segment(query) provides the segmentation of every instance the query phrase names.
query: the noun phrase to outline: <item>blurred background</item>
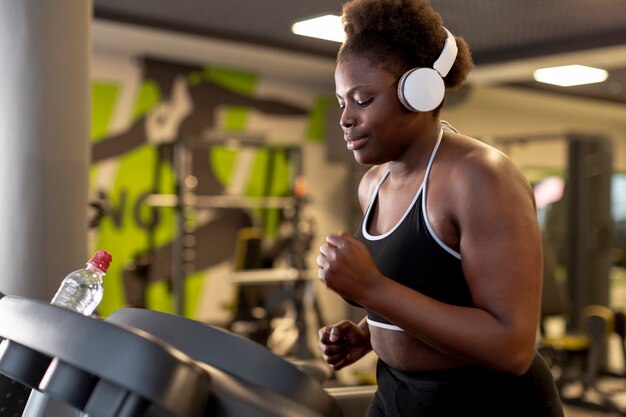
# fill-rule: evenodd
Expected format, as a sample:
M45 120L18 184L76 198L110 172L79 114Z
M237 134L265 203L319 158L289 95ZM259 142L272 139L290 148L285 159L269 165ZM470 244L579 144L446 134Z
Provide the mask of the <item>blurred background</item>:
M0 155L0 184L7 202L0 209L0 292L49 300L63 277L84 264L90 253L101 247L113 253L113 261L105 279L105 295L97 313L104 317L122 307L133 306L173 313L227 328L266 345L279 355L314 359L317 327L348 317L357 320L363 315L317 283L314 258L326 234L341 230L353 231L360 219L355 187L366 167L357 165L343 145L333 79L334 59L340 43L293 34L291 25L304 19L340 14L343 1L163 0L96 0L79 5L60 0L41 5L34 1L2 3L0 14L0 60L7 69L0 85L0 142L6 151ZM540 223L544 232L545 274L543 313L549 324L541 329L559 337L573 331L584 331L584 307L597 304L616 312L626 308L626 0L471 1L432 0L449 30L469 42L476 66L465 87L449 93L441 116L462 132L502 149L522 169L535 189ZM564 87L536 80L536 69L577 64L603 70L602 81ZM624 373L623 343L611 333L604 368ZM371 361L339 376L346 384L371 382Z

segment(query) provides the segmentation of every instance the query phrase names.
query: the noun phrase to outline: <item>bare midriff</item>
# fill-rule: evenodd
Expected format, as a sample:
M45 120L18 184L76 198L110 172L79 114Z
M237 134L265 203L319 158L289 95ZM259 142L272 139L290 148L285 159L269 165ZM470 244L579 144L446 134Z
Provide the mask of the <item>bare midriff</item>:
M418 339L403 331L389 330L369 325L372 348L380 359L391 367L402 371L411 372L444 369L467 365L468 363L446 354L426 344Z

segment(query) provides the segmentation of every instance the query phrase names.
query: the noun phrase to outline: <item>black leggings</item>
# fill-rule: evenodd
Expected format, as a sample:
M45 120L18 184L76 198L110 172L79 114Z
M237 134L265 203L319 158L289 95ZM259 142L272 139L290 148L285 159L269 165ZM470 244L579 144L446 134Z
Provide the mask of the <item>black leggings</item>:
M469 366L442 370L418 372L401 372L378 360L377 375L378 389L365 417L450 417L468 415L475 415L483 417L563 417L563 409L551 374L543 358L538 353L529 369L523 376L515 376L475 366Z

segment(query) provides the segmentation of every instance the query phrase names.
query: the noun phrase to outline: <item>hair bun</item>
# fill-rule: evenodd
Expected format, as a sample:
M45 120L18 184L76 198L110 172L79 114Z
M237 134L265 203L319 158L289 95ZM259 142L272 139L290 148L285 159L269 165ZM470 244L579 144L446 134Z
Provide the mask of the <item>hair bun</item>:
M395 42L411 44L419 40L423 41L434 27L442 26L442 21L439 15L431 8L427 0L352 0L343 5L342 19L347 38L378 33L383 33Z

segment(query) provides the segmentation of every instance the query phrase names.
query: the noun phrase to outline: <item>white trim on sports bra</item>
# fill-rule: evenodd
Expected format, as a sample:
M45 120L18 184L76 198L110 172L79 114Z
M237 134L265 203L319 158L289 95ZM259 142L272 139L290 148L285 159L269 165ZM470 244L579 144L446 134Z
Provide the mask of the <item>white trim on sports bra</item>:
M390 324L378 322L367 318L366 320L368 324L368 325L394 331L404 331L403 329L398 326Z
M369 240L379 240L386 237L396 230L408 215L410 211L413 207L420 193L424 193L422 200L422 210L425 223L429 232L438 244L447 252L459 260L461 259L461 254L444 243L435 232L429 221L426 208L426 197L428 180L434 159L442 139L444 129L458 132L453 127L446 122L442 120L442 126L436 143L431 154L425 173L423 181L418 190L411 203L401 218L393 228L387 232L381 235L372 235L368 233L367 227L369 216L375 200L383 183L389 175L389 170L386 171L376 186L374 191L371 196L366 210L362 227L362 233L365 238ZM405 331L396 325L379 322L366 318L368 325L394 331Z
M436 144L431 153L423 181L411 202L398 222L388 231L380 235L372 235L367 231L367 227L369 216L375 200L383 183L389 175L390 171L388 169L379 181L375 188L375 189L370 198L362 226L362 234L369 240L379 240L388 236L398 228L406 218L413 207L418 197L422 191L428 174L443 134L443 129L440 129Z
M366 210L362 227L362 235L369 240L380 240L388 236L396 230L409 214L420 194L424 193L422 200L422 209L425 223L429 232L440 246L446 251L458 259L462 259L460 253L451 248L443 242L435 232L430 223L427 214L425 200L426 202L426 193L428 180L432 165L443 136L443 129L454 130L447 122L443 121L437 140L430 157L425 173L423 181L413 199L403 215L395 225L388 231L380 235L372 235L367 230L367 226L371 210L374 202L384 181L386 180L389 174L389 170L386 171L376 186L374 191L371 196Z
M461 258L461 254L444 243L436 233L431 224L428 217L427 212L427 207L426 202L427 198L428 180L429 176L432 165L432 161L437 150L440 144L441 138L441 133L439 139L437 142L433 151L433 155L431 157L431 162L428 164L425 175L424 180L420 188L421 190L423 187L422 209L424 220L428 230L437 243L447 252L456 258L460 260ZM443 123L442 131L443 133L443 128L448 128L448 124L446 121L444 125ZM453 130L453 128L448 130Z
M365 238L369 240L380 240L388 236L396 230L408 215L410 211L414 205L418 197L421 192L423 187L423 182L420 186L411 203L408 207L403 215L395 225L388 231L383 234L379 235L371 235L367 230L367 226L371 209L373 205L375 199L378 195L380 187L381 187L384 180L388 177L390 172L387 170L377 185L371 198L366 211L365 216L362 227L362 232Z

